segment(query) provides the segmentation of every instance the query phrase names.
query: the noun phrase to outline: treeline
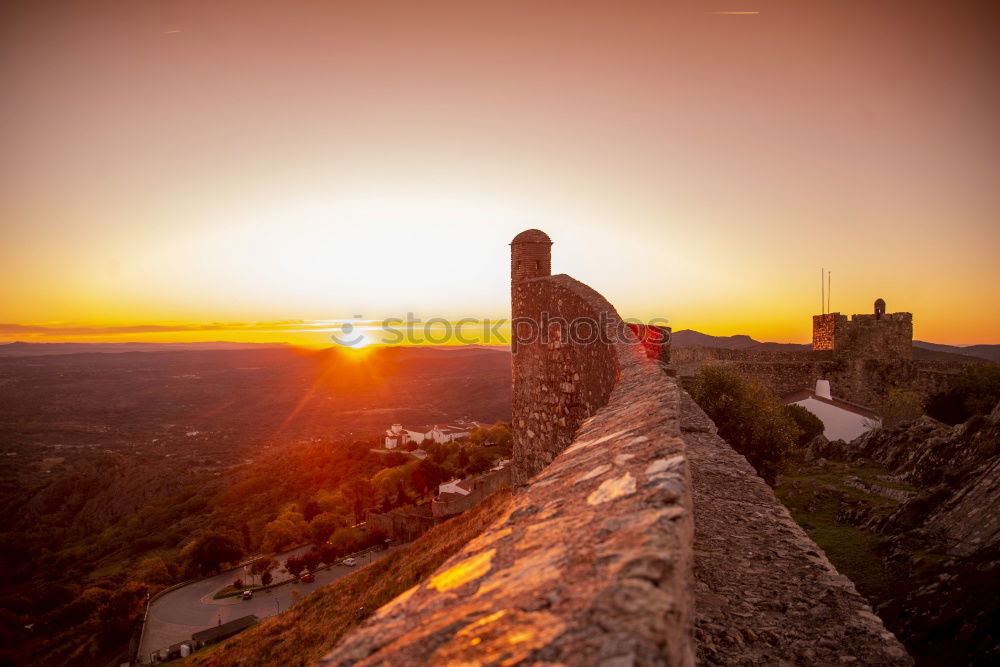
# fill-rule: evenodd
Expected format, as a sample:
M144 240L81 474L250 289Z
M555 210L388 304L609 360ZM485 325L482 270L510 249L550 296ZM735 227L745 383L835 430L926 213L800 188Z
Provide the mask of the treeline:
M374 539L357 528L370 510L383 511L429 501L442 481L481 473L510 453L509 424L501 424L474 432L466 442L422 445L428 456L420 460L407 453L378 451L379 440L321 441L269 449L231 481L223 479L189 488L169 500L151 503L99 532L62 545L56 538L41 557L22 564L23 580L0 593L0 664L71 664L105 662L123 657L129 638L137 632L147 596L179 581L220 571L253 554L271 554L306 542L318 545L303 567L341 557Z

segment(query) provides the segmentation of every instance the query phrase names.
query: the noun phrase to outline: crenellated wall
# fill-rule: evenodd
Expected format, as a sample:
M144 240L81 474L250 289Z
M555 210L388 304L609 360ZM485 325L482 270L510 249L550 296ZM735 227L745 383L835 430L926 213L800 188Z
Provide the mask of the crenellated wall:
M912 341L913 333L912 314L905 312L889 313L877 312L872 314L854 314L849 318L839 313L829 313L813 316L813 335L812 348L816 351L831 351L854 358L889 359L893 358L912 359Z

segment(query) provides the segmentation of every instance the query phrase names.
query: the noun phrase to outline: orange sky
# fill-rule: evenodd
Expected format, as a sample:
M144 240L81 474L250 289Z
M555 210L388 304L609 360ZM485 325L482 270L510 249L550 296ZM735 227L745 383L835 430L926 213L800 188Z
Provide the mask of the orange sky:
M223 1L3 2L0 13L0 340L326 340L317 330L344 318L508 316L508 240L523 228L540 227L555 239L553 266L601 290L625 317L666 317L675 328L799 343L809 340L810 315L819 310L819 268L833 269L833 310L867 313L878 295L893 309L914 312L916 338L949 344L999 343L1000 223L1000 77L996 77L998 3L861 0L568 2Z

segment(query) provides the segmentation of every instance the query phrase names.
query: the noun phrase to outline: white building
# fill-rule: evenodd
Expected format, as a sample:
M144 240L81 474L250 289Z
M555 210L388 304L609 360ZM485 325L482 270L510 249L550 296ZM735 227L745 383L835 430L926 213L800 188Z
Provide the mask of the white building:
M429 431L421 432L404 429L401 424L393 424L385 433L385 449L395 449L409 443L420 444L428 439L438 444L442 444L460 439L469 435L476 428L493 426L488 424L465 419L461 419L453 423L441 425L435 424Z
M421 444L426 437L424 433L404 429L401 424L393 424L385 433L385 449L395 449L411 442L417 444Z
M803 407L820 419L824 425L824 436L829 440L841 440L848 442L881 425L881 418L870 409L832 397L829 380L817 380L816 389L805 389L782 396L782 403L786 405L794 404Z

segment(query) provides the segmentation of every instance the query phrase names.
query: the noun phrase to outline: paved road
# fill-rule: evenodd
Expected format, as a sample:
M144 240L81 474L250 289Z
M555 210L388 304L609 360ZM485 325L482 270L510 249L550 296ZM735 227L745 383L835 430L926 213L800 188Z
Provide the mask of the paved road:
M333 567L316 573L314 583L291 582L263 591L255 591L253 600L243 601L239 596L216 600L211 596L242 574L240 567L188 585L170 592L155 600L149 610L142 642L138 656L139 662L150 663L150 653L189 639L193 633L251 614L262 618L287 610L296 598L291 594L296 590L304 596L353 571L390 553L392 549L369 554L359 559L358 567ZM297 555L308 551L310 547L306 546L275 557L282 563L291 555Z

